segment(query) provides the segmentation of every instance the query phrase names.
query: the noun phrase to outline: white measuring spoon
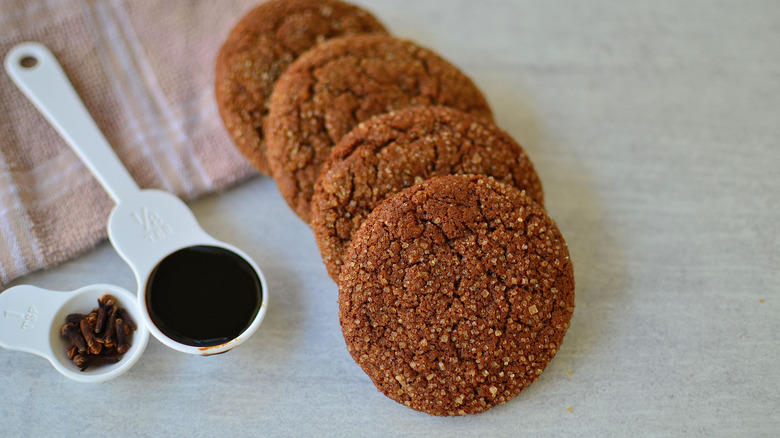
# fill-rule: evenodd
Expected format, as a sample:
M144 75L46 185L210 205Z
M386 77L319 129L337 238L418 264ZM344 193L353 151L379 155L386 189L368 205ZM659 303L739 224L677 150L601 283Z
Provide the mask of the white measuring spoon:
M28 41L12 48L5 57L5 69L17 86L67 142L116 203L108 222L108 235L112 245L133 270L138 284L138 299L143 321L154 336L166 345L182 352L207 355L224 352L241 343L256 331L266 312L268 289L263 274L252 258L236 247L217 240L203 230L185 203L172 194L158 190L141 190L119 160L91 117L54 56L46 46ZM229 313L231 293L239 289L243 291L252 289L256 296L246 292ZM221 287L241 277L242 288ZM176 287L181 284L193 289L190 295ZM217 322L232 323L230 329L220 326ZM233 274L226 276L221 268L232 269Z
M135 364L145 349L149 338L149 332L145 325L139 323L141 316L136 296L124 289L113 285L97 284L69 292L54 291L28 285L22 285L11 288L0 294L0 346L12 350L16 350L34 354L48 359L55 369L68 378L82 382L100 382L119 376ZM133 334L130 348L117 363L90 367L82 372L66 355L67 341L60 336L67 315L74 313L88 313L98 305L97 299L105 294L112 294L117 300L118 306L125 309L138 325L137 329Z

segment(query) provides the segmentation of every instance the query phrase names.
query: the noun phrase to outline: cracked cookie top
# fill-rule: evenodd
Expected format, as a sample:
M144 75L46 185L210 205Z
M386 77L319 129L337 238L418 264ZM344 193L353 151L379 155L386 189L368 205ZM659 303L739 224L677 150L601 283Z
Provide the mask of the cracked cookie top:
M511 399L536 380L559 349L574 309L574 277L567 246L554 221L531 199L513 187L482 176L452 175L432 178L386 199L370 214L356 234L345 257L339 281L339 317L349 353L385 395L409 407L435 415L461 415L481 412Z
M268 160L280 191L293 210L306 222L310 222L310 205L314 185L322 164L328 157L334 145L360 122L376 115L407 107L425 105L441 105L453 107L486 119L491 119L491 113L487 103L472 81L455 67L434 53L411 42L384 35L359 35L333 39L318 45L299 57L278 80L272 95L267 130Z
M219 110L225 126L236 146L260 172L271 175L266 156L266 144L263 125L268 113L269 100L274 83L294 59L316 44L333 37L362 33L385 32L384 27L369 13L355 6L335 0L274 0L263 3L246 14L233 29L220 50L216 66L215 92Z
M387 197L433 176L453 174L475 174L489 176L523 190L539 205L543 205L542 186L530 160L521 147L508 135L493 124L466 113L446 107L429 106L409 108L374 117L356 127L338 143L323 166L314 189L311 224L325 264L331 277L337 281L343 256L355 232L369 213Z

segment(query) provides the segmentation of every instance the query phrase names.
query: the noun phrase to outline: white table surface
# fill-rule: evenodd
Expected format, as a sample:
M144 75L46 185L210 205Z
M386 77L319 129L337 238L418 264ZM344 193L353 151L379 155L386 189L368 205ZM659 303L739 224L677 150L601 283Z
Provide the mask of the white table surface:
M286 206L271 179L259 177L229 191L194 202L191 206L207 232L243 248L262 265L270 287L269 313L257 334L228 354L210 358L176 353L152 338L143 357L127 374L104 384L79 384L62 377L42 358L0 349L0 436L75 436L116 434L138 436L628 436L778 436L780 428L780 4L777 0L543 1L364 1L395 33L438 51L469 74L485 92L500 126L522 143L535 163L545 188L547 208L566 237L575 267L577 308L562 348L540 379L514 400L480 415L439 419L406 408L381 395L347 353L337 320L337 288L327 275L311 232ZM136 290L132 273L106 243L81 258L16 281L64 291L100 281Z

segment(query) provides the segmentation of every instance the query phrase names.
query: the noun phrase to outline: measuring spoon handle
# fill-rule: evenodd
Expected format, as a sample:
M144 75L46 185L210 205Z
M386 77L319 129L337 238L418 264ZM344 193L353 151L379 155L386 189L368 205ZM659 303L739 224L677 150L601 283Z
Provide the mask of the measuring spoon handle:
M19 285L0 293L0 347L32 353L47 358L51 357L50 333L53 320L61 305L69 298L69 294L61 292L57 293L30 285Z
M46 46L35 42L26 42L13 47L5 57L5 70L16 85L66 141L117 204L126 196L139 190L138 186L112 149L83 104L55 57Z

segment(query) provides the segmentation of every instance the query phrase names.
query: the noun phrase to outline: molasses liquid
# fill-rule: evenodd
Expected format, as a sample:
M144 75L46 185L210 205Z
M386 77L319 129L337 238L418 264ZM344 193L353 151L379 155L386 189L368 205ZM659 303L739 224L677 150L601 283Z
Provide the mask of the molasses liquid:
M250 326L260 308L263 293L260 280L251 265L239 255L223 248L208 246L192 246L177 251L164 258L151 273L145 293L149 313L153 322L165 335L182 344L205 347L223 344L237 337Z

